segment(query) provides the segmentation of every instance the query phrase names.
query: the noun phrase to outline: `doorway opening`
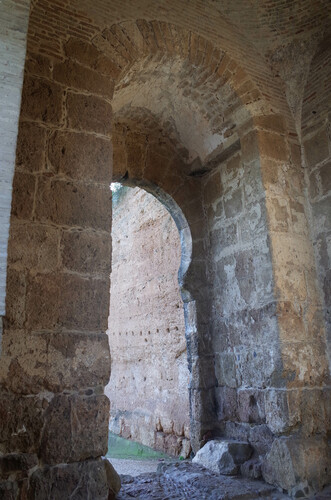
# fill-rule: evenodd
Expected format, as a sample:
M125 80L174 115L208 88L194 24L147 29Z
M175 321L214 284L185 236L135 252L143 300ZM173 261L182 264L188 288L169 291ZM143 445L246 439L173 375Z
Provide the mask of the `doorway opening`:
M112 248L112 266L108 331L111 359L111 378L104 391L110 400L110 433L174 456L186 458L191 454L190 433L189 375L185 329L184 310L178 278L178 270L183 267L182 241L177 227L167 208L154 196L143 189L116 183L112 185L113 199Z

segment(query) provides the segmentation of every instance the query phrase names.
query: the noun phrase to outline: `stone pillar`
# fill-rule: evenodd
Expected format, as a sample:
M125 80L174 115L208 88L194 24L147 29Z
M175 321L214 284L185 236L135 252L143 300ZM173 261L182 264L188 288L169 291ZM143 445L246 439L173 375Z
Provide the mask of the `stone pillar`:
M110 78L74 61L69 53L65 62L55 62L42 56L28 56L24 83L14 182L9 247L6 307L0 377L0 450L4 455L1 460L4 481L1 488L27 488L31 498L48 498L50 490L55 498L68 498L79 483L86 496L98 499L108 498L109 486L106 481L110 466L99 458L107 452L109 401L102 391L109 379L110 363L108 341L106 333L109 307L109 282L111 255L111 199L110 186L112 171L111 125L111 104L113 82ZM10 481L6 465L9 452L15 452L18 457L10 474ZM38 465L27 484L28 469Z
M308 219L303 170L301 164L300 147L294 134L289 134L282 119L278 117L260 117L255 120L256 129L245 136L242 141L243 151L249 156L259 157L264 188L272 263L279 337L279 349L282 363L281 372L265 395L266 422L276 437L266 458L264 469L264 479L292 492L308 486L318 491L330 478L330 457L326 440L330 414L330 393L326 351L325 332L321 302L317 287L316 271Z

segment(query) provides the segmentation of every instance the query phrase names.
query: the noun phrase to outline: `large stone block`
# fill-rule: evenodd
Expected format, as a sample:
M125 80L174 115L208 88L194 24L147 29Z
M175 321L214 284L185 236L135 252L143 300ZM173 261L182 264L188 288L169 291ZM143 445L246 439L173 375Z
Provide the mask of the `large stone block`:
M25 69L28 74L32 75L43 76L41 77L51 78L51 74L53 65L53 61L44 55L40 54L35 54L29 51L26 58L25 65Z
M264 391L262 391L251 389L240 389L237 396L238 402L238 414L240 422L256 423L261 424L265 422L265 410Z
M0 374L0 384L8 390L20 394L33 394L45 391L56 392L67 390L83 390L91 392L91 388L108 384L110 373L110 360L108 340L106 334L88 333L29 333L18 331L6 331L3 338L3 349Z
M206 443L204 447L199 450L193 460L193 462L203 466L218 474L231 475L236 475L239 471L239 467L251 457L253 451L251 447L248 443L235 441L219 441L213 440Z
M108 445L109 400L105 395L95 396L81 396L77 394L68 395L66 394L60 394L54 396L45 412L40 448L40 454L45 464L51 464L80 461L93 457L98 457L106 454Z
M60 125L63 120L63 106L64 92L62 87L58 84L45 79L28 76L26 76L23 87L21 111L22 117L26 117L30 119L46 123L50 123L56 125Z
M224 386L215 388L215 396L217 404L217 417L219 421L234 420L238 420L238 414L237 393L236 389Z
M111 224L111 194L109 186L85 184L61 180L53 180L46 178L41 178L36 198L36 219L44 222L49 221L59 225L87 227L104 230L110 232Z
M224 206L225 216L228 218L236 217L236 216L240 215L241 212L243 208L243 196L242 189L238 189L227 193L224 197Z
M48 158L57 173L63 174L67 177L73 179L92 180L105 183L111 183L112 148L109 140L92 135L83 133L61 132L55 132L49 142Z
M109 312L109 277L100 279L88 279L77 276L78 275L63 274L61 282L60 313L59 318L61 325L67 328L76 330L105 331L107 328L107 323Z
M259 158L258 135L256 131L251 131L241 138L242 158L245 163L247 162L251 162L258 159Z
M219 356L215 356L215 374L218 382L218 386L227 386L233 388L237 387L236 373L235 356L233 352L222 352Z
M0 395L0 419L1 423L0 430L0 452L5 453L11 453L15 452L24 453L37 453L40 441L40 437L43 425L43 419L45 399L41 396L30 396L22 397L8 393Z
M273 131L281 133L285 131L285 120L283 116L275 114L276 115L262 116L257 116L253 118L253 121L256 126L262 129L267 130Z
M277 485L297 497L303 497L311 495L314 492L319 491L331 480L331 455L327 440L322 437L303 438L298 436L276 438L273 443L270 451L265 458L262 469L263 477L268 483ZM300 495L296 492L303 490Z
M19 128L16 155L16 164L18 167L26 172L35 172L40 171L44 168L45 164L46 136L46 129L37 125L37 124L29 122L21 122Z
M13 184L12 201L12 205L11 214L16 217L20 219L32 219L32 213L34 200L35 186L36 181L34 175L27 173L16 171L14 177Z
M69 92L67 96L67 119L69 128L84 131L92 132L108 136L110 136L112 128L112 109L110 104L103 99L95 96L88 96L84 94L80 94Z
M288 155L287 147L284 136L267 132L262 132L262 131L258 133L259 151L261 155L281 161L285 161L287 159Z
M9 245L8 260L9 264L21 269L24 269L36 272L54 272L58 264L58 250L60 234L56 228L31 222L22 222L12 219L11 224L10 241Z
M326 348L324 339L316 339L315 341L309 342L291 343L290 342L282 344L282 355L284 375L287 379L290 387L313 386L321 387L328 379L328 367L325 352Z
M82 90L94 94L105 97L109 99L112 99L114 88L114 81L108 76L103 75L98 72L83 66L71 60L67 60L64 62L54 63L53 75L55 80L56 81L72 89Z
M236 361L237 379L239 383L245 386L260 387L277 386L281 386L285 384L285 380L282 378L283 372L282 360L279 351L273 342L273 348L267 351L265 348L258 346L254 348L247 348L243 346L239 346L235 347Z
M211 234L211 242L212 248L215 253L219 253L223 251L227 247L234 245L238 242L238 235L237 226L234 222L229 225L225 225L218 229L215 229Z
M90 460L68 464L57 465L52 467L46 466L35 471L30 478L30 482L27 499L32 500L43 500L52 498L52 500L63 500L69 498L82 500L90 498L94 500L114 500L116 495L119 491L121 486L120 478L116 472L111 466L107 460Z
M61 242L61 253L62 263L65 268L69 270L81 273L110 275L111 257L111 241L110 234L87 231L72 231L63 231Z
M26 295L27 279L25 274L17 271L11 267L8 267L7 272L6 306L6 317L8 324L17 328L22 327L26 318Z
M107 57L94 46L90 43L88 43L81 39L71 37L65 45L65 52L67 56L101 73L116 79L120 73L120 69L117 64Z
M280 329L280 333L282 340L286 341L303 341L306 339L307 335L303 317L302 316L301 305L299 305L289 301L280 301L278 304L278 321Z
M29 311L26 322L25 327L31 330L43 330L41 329L53 330L59 325L60 303L61 281L61 275L54 273L48 273L46 274L36 274L35 276L31 275L28 280L26 296L26 310Z

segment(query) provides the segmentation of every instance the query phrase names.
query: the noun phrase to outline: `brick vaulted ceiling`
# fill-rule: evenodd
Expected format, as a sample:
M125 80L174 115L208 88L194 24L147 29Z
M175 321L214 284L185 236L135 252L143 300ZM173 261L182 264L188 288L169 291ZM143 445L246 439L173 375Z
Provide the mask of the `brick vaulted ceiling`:
M286 91L290 100L298 101L298 88L301 96L305 79L309 70L309 63L318 42L324 35L330 22L331 3L327 0L172 0L32 0L32 6L30 28L42 45L57 53L56 45L60 43L61 36L64 32L92 39L96 33L124 21L142 19L166 22L198 34L225 52L244 68L266 97L280 108L287 106L283 103Z

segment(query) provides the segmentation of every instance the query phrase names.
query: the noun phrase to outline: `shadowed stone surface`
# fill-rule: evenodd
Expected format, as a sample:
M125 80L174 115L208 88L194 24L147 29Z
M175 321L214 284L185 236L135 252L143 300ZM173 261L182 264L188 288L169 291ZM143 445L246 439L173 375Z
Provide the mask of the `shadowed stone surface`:
M265 498L271 500L284 500L289 497L277 491L274 487L262 482L247 480L240 478L231 478L217 475L196 464L188 463L177 463L175 464L165 464L159 465L157 472L143 474L134 478L131 476L122 476L122 488L117 497L118 500L128 500L132 498L136 498L142 500L152 500L157 499L170 500L227 500L236 499L255 500L258 498Z
M52 467L47 466L34 472L30 479L30 484L27 498L30 500L47 500L45 499L60 500L68 499L77 500L85 500L90 498L94 500L113 500L120 487L120 479L116 472L108 461L99 459L68 464L64 464Z

